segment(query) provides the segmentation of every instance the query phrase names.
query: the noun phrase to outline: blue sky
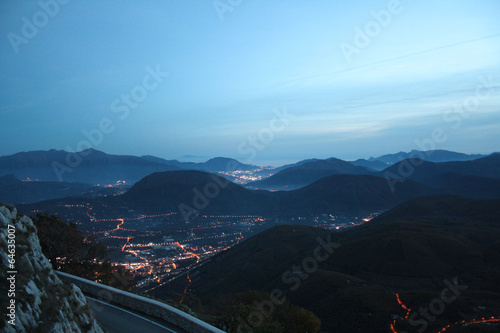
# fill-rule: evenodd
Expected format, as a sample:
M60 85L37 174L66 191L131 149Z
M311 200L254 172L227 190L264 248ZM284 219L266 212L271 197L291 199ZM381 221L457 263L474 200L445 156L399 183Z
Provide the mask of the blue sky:
M59 1L53 0L27 1L5 0L0 5L0 121L0 156L29 150L74 149L87 146L113 154L154 155L170 159L187 155L232 157L248 163L276 165L312 157L354 159L428 147L472 153L488 153L500 150L500 4L497 0L392 1L284 1L229 0L211 1Z

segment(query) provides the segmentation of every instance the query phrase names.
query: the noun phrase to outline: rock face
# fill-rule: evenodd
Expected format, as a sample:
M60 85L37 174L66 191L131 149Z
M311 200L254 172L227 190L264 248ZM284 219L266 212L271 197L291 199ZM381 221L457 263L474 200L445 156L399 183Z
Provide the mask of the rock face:
M64 284L54 272L48 259L43 255L35 227L31 219L26 216L19 215L16 208L0 204L0 259L2 263L2 269L0 273L0 279L7 282L0 285L0 300L2 309L7 309L7 314L0 323L0 331L5 332L103 332L88 305L84 296L77 286Z

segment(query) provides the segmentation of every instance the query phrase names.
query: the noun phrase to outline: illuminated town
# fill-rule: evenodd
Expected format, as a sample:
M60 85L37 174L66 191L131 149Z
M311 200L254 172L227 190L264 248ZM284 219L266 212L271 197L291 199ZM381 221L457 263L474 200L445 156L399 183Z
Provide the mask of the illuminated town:
M263 172L268 169L264 167L260 167L255 170L238 170L230 171L216 172L220 176L226 178L232 181L237 184L245 184L256 181L261 180L268 177L272 173L269 170L267 174Z
M57 215L64 220L75 222L86 236L86 241L91 239L104 243L109 249L112 263L122 265L132 272L137 282L137 290L146 292L186 274L216 254L226 250L245 239L263 230L279 224L289 224L306 225L336 230L358 226L371 220L378 213L362 218L347 219L346 217L329 214L323 214L319 216L311 216L283 218L246 215L199 215L187 222L176 212L171 211L152 215L145 215L128 208L118 211L108 210L106 205L97 205L90 201L71 204L62 204L49 214ZM36 214L37 210L30 213Z
M290 224L314 226L331 230L340 230L362 225L382 212L377 212L363 217L347 218L341 215L323 214L316 216L269 217L240 215L198 215L187 222L175 211L166 211L151 215L125 206L117 208L116 205L109 205L91 200L85 201L75 199L75 203L71 204L61 202L56 209L43 211L59 216L62 220L74 222L86 236L86 240L92 239L104 243L110 251L110 257L113 264L120 265L131 271L136 279L138 291L147 292L186 274L189 280L189 272L216 254L226 250L245 239L261 231L279 224ZM270 168L261 167L250 171L244 170L221 172L217 174L242 185L269 176ZM121 180L111 184L100 184L95 187L95 192L88 197L110 197L125 193L131 185ZM30 211L34 215L40 211Z

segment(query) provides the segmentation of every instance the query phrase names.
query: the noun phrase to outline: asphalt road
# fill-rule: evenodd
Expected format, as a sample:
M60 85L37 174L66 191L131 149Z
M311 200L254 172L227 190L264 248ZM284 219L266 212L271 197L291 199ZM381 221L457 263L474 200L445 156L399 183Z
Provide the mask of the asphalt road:
M87 297L87 300L97 319L106 332L111 333L125 333L129 332L152 333L184 333L184 331L176 328L168 327L163 324L158 323L151 319L146 318L140 315L113 305L91 298Z

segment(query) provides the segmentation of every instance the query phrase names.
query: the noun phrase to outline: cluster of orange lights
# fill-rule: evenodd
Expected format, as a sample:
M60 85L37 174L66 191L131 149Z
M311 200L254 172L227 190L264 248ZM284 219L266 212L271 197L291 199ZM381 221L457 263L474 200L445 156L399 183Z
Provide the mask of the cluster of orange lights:
M121 236L111 235L110 233L120 230L121 231L136 231L134 230L122 228L126 221L135 221L150 218L154 218L178 214L177 212L172 212L153 215L141 215L135 218L112 218L98 219L90 214L92 208L88 205L64 205L67 207L72 207L87 208L87 214L92 222L117 222L116 226L112 229L96 231L88 234L84 241L86 241L90 236L99 235L99 238L110 238L124 240L126 241L121 248L121 252L128 252L138 257L138 251L126 248L129 247L149 247L153 245L152 243L148 244L140 244L131 245L129 241L135 237L131 236ZM196 262L198 263L201 255L196 253L198 249L191 247L182 245L178 242L168 242L157 245L176 245L184 254L182 259L187 259L196 258ZM226 250L232 246L212 248L214 247L209 246L210 250L204 254L212 254ZM187 278L188 282L184 290L184 295L182 296L181 303L183 302L188 289L192 282L188 273ZM192 229L211 229L223 226L217 224L204 227L198 226ZM172 280L172 279L161 284L161 277L156 276L154 280L161 285L162 285ZM143 264L131 270L136 271L140 269L147 268ZM172 262L172 267L174 270L178 269L177 264ZM154 273L151 267L149 273L144 273L152 275ZM235 232L237 233L225 235L227 236L237 234L241 234L241 232ZM261 218L256 220L265 221ZM146 231L148 234L150 231Z
M199 255L196 254L187 250L178 242L173 242L175 243L171 243L176 245L185 252L188 257L186 258L190 258L197 257L195 258L199 259Z

